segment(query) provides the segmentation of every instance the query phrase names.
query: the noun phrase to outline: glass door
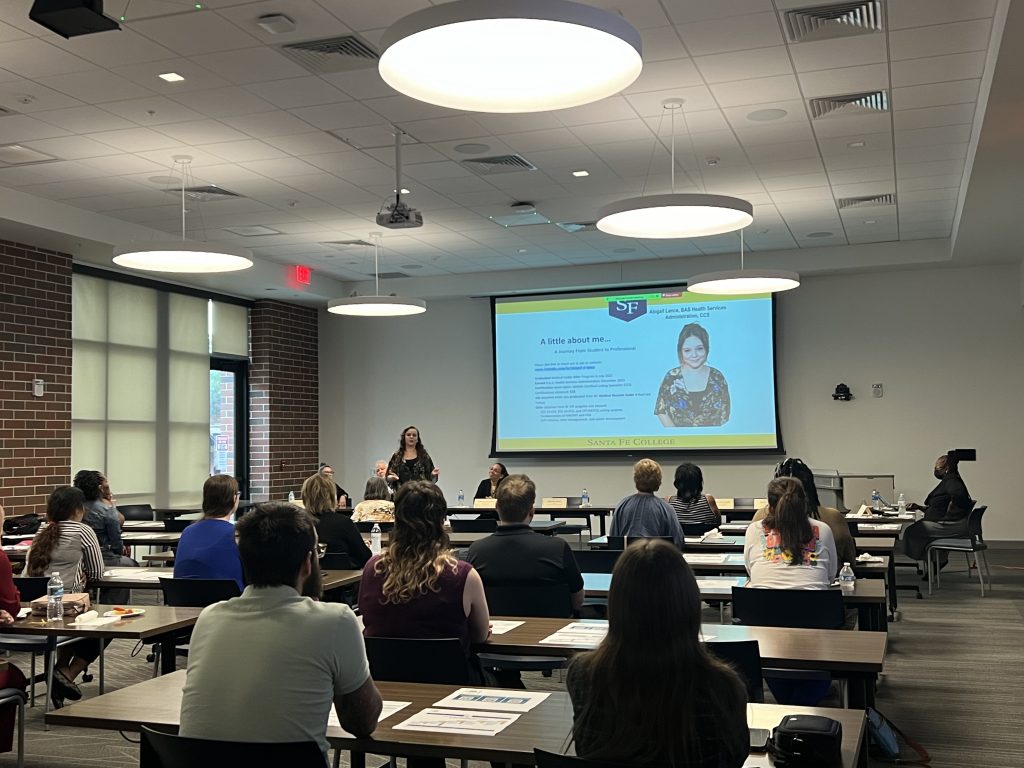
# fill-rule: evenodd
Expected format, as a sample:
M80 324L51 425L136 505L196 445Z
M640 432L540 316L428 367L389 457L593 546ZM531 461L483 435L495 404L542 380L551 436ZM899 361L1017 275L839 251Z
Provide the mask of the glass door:
M236 477L243 500L248 498L248 365L248 361L213 357L210 364L210 474L227 474Z

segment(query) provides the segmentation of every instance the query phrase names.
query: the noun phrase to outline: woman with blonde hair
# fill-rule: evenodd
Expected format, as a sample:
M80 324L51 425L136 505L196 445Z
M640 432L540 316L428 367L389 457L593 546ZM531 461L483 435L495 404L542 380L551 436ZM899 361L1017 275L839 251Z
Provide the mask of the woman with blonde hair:
M634 466L634 482L637 492L621 500L613 512L610 535L632 538L670 537L676 546L681 547L684 540L682 529L673 509L668 503L655 495L662 483L662 472L659 464L647 457L638 461Z
M370 558L371 553L352 520L346 515L337 511L337 499L334 482L328 476L318 473L309 477L303 484L301 491L303 504L306 510L314 516L320 544L326 546L326 552L332 554L347 554L356 568L362 568Z
M430 639L458 637L474 670L480 670L470 652L470 644L482 642L490 635L488 610L481 577L469 563L458 560L451 549L443 526L448 504L439 488L430 481L409 481L398 490L395 503L395 523L389 544L382 553L371 558L364 569L359 592L359 602L366 637L389 637Z

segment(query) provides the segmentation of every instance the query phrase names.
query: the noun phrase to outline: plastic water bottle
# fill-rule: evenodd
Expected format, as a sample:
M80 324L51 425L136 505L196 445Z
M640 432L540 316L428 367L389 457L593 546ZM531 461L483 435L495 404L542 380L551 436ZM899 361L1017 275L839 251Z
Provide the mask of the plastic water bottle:
M838 578L841 590L845 592L849 592L855 590L856 577L850 563L846 562L840 572Z
M581 507L590 507L590 498L588 490L584 487L581 493Z
M64 611L63 605L64 585L59 572L53 572L47 586L47 621L59 621L63 619Z
M295 495L294 491L289 491L288 496L288 501L290 502L294 502L295 500Z
M871 497L873 511L880 512L884 506L882 497L881 496L877 489L873 489Z
M465 496L464 492L462 488L458 489L457 504L460 508L465 506Z
M906 501L904 493L901 492L898 497L897 507L900 514L905 513L906 511Z
M382 532L379 523L374 523L374 524L371 530L371 552L374 556L380 554L382 550L382 546L381 542Z

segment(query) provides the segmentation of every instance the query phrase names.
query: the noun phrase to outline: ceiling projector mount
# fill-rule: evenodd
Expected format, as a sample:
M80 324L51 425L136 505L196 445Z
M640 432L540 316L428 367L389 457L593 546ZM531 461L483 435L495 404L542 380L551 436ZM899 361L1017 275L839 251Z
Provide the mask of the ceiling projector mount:
M401 174L401 140L404 133L399 127L393 126L395 141L395 198L393 203L383 205L376 217L377 226L393 229L416 228L423 226L423 217L419 211L409 206L401 200L402 183Z
M78 36L120 29L118 22L103 14L103 0L35 0L29 12L29 19L67 39Z

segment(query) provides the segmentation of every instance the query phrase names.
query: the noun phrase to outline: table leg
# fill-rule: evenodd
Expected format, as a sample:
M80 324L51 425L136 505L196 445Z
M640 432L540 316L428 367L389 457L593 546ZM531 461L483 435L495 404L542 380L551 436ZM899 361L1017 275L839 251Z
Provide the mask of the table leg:
M874 706L875 698L875 684L876 676L871 673L866 674L851 674L848 678L848 708L853 709L865 709L869 706Z
M101 637L98 641L99 643L99 654L98 658L99 670L99 680L98 687L100 696L105 693L105 643Z
M886 576L887 588L889 596L889 612L895 620L898 603L896 583L895 558L895 553L889 557L889 562Z
M365 768L366 756L364 752L360 752L352 751L350 754L350 762L351 768Z
M160 664L160 674L168 674L176 671L176 657L175 638L173 634L164 635L160 640L161 653Z
M605 518L607 514L603 512L598 514L599 519L600 535L603 536L607 535L606 532L606 522Z

